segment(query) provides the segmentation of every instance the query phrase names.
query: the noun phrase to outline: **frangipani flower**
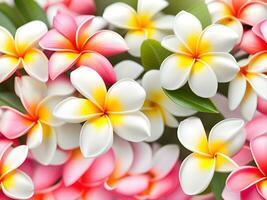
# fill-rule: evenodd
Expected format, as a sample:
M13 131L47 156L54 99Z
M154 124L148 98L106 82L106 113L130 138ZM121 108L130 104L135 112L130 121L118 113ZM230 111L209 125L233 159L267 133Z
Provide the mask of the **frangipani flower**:
M104 81L96 71L87 67L80 67L71 73L71 81L74 87L87 99L74 97L71 97L63 101L57 105L54 111L55 116L67 122L74 123L80 123L85 121L81 131L80 142L81 151L85 157L95 157L108 151L112 145L113 141L113 130L121 137L129 141L138 142L144 140L150 136L150 125L148 119L139 111L143 104L146 96L144 89L139 84L132 80L127 79L121 80L116 83L107 91Z
M116 80L114 70L110 62L103 56L109 56L124 52L128 49L123 38L118 34L112 31L106 30L99 31L99 24L94 23L94 16L81 16L73 17L65 13L58 13L53 22L53 28L43 37L39 43L42 48L52 51L56 51L52 55L49 61L49 74L51 79L53 80L61 74L74 66L78 67L84 65L96 70L108 84L113 84Z
M240 111L243 117L248 120L252 119L257 107L257 98L258 96L266 100L267 100L267 75L263 74L267 72L267 65L265 64L267 61L267 52L265 51L254 55L248 60L244 60L239 63L241 67L239 72L235 79L230 82L228 93L229 107L232 111L233 110L240 106Z
M139 57L140 55L140 48L143 41L150 38L155 39L161 41L162 37L166 35L166 32L171 30L172 26L173 16L169 15L164 15L159 12L168 6L168 2L165 0L138 0L137 11L136 11L130 6L124 3L119 2L111 5L106 8L103 15L104 19L116 27L126 29L129 31L125 36L125 40L129 47L129 52L131 55Z
M250 145L250 146L254 160L257 166L258 167L251 166L247 166L241 167L231 173L228 178L226 182L227 186L231 191L235 192L239 192L244 191L252 187L256 187L258 189L256 190L252 190L255 194L253 195L258 196L257 193L261 195L263 199L267 199L267 192L266 194L267 186L267 176L266 178L267 170L266 155L265 153L267 149L267 134L263 134L251 140Z
M65 79L58 78L60 79L54 81L54 85L48 81L47 85L28 76L24 76L15 78L15 86L18 97L19 96L27 114L24 114L10 107L4 106L0 107L2 112L0 123L0 131L6 138L13 139L21 136L27 134L27 144L36 160L44 164L49 164L52 160L56 151L57 145L56 131L54 126L61 126L64 122L53 116L53 107L61 101L63 97L72 94L74 91L73 87Z
M267 115L267 100L261 99L263 98L258 98L258 103L257 104L258 106L257 107L258 111L266 115Z
M199 96L207 98L215 95L217 90L218 84L217 82L227 82L233 79L239 69L235 59L228 53L234 46L239 36L233 31L225 26L217 24L211 25L203 31L200 21L193 15L182 10L176 17L174 23L174 29L175 35L165 37L162 42L162 46L175 53L166 58L163 62L160 69L161 75L160 76L162 87L169 90L175 90L182 87L188 81L189 85L193 92Z
M45 82L48 80L48 60L46 56L42 51L38 49L37 43L42 36L47 32L47 27L43 22L39 21L33 21L24 25L17 29L14 40L12 34L8 30L3 27L0 27L0 68L1 66L0 75L0 82L4 81L14 74L17 69L24 68L27 73L40 81Z
M243 128L244 122L239 119L227 119L220 122L211 129L208 140L201 121L197 118L192 117L181 122L178 128L177 135L178 133L178 138L182 145L193 152L182 162L179 175L181 186L184 192L189 195L194 195L203 192L208 186L213 176L215 171L222 172L227 172L231 171L237 167L237 164L230 158L238 152L242 147L246 139L246 135Z
M28 153L28 149L26 145L21 145L14 148L11 147L12 143L12 142L5 140L1 140L0 143L0 150L1 174L0 172L1 180L1 189L4 194L9 197L15 199L28 199L32 196L34 191L33 184L29 176L26 175L26 174L17 168L24 162L27 157Z

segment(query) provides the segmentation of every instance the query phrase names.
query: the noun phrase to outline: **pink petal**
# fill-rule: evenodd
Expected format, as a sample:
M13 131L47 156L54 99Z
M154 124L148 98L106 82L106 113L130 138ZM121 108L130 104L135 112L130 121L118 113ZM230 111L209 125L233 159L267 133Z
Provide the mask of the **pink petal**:
M23 114L10 107L1 107L2 112L0 124L0 132L6 137L10 139L18 138L19 137L25 134L33 127L34 123L29 116Z
M267 125L266 127L267 121L267 117L263 115L259 115L255 117L250 121L248 122L247 123L245 127L247 134L247 139L250 140L251 140L257 136L258 136L267 132Z
M256 184L257 188L258 191L261 196L265 199L267 198L267 179L266 179L264 180L263 180Z
M55 199L55 200L61 200L66 199L64 200L70 199L72 200L76 199L80 199L82 195L83 189L84 188L79 188L81 187L75 185L75 186L66 187L62 185L62 186L57 189L53 192ZM48 198L48 200L51 200L49 199L52 197ZM52 200L54 200L54 199L50 199Z
M250 0L231 0L231 2L233 6L233 8L237 11L247 2Z
M264 200L264 199L258 192L256 188L256 185L254 185L249 188L241 192L240 195L241 200Z
M258 107L257 108L258 110L266 115L267 115L267 101L261 98L258 98Z
M105 56L110 56L114 55L127 51L128 49L127 45L125 41L118 33L111 31L107 30L103 30L98 32L91 37L90 38L87 42L84 47L84 49L97 52Z
M7 140L5 139L1 139L0 144L0 159L1 161L5 153L11 146L13 144L12 141Z
M87 66L95 70L102 78L104 80L106 84L111 85L115 83L116 81L116 74L114 69L109 61L103 56L97 53L84 53L80 58L78 62L77 61L77 66Z
M242 166L247 164L253 160L253 159L250 149L248 145L244 145L242 149L234 156L231 158L240 166Z
M244 190L255 184L264 178L264 176L256 167L246 166L247 167L242 167L235 171L230 174L227 179L226 183L228 188L233 192L239 192Z
M260 135L250 141L250 146L252 154L256 163L258 167L261 171L263 174L267 175L267 161L266 157L267 147L267 132L266 134Z
M264 20L256 24L252 29L253 32L259 37L263 40L265 40L265 42L267 42L266 40L267 38L265 38L265 31L263 30L267 30L267 19Z
M83 49L84 44L86 43L91 36L92 32L90 31L90 27L94 18L95 17L91 16L87 15L89 16L79 16L75 18L77 25L78 23L78 28L76 32L76 45L79 49Z
M96 6L95 5L94 0L74 0L70 1L70 2L68 6L70 10L82 15L83 14L95 14L96 10Z

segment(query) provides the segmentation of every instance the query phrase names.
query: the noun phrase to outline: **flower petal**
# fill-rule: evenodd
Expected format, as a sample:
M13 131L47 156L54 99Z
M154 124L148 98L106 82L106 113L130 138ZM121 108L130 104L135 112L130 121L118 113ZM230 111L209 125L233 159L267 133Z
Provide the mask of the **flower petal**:
M104 19L108 21L110 23L120 28L129 29L135 29L136 27L137 20L136 16L136 12L133 8L128 5L124 3L119 2L117 3L111 4L111 5L105 8L103 15Z
M140 15L145 14L150 16L148 17L153 17L154 15L158 13L169 5L169 3L165 0L159 0L155 2L154 0L139 0L138 3L137 9L137 13Z
M263 73L267 71L267 66L263 63L266 63L267 61L267 52L265 51L258 53L252 56L251 60L250 61L249 60L248 71L256 73Z
M181 39L178 39L180 38L174 35L172 35L164 37L161 43L162 46L168 50L172 52L179 53L177 54L189 55L190 57L190 53L189 53L187 48L188 48Z
M231 16L232 14L232 9L229 5L228 2L222 1L215 1L211 0L207 5L212 18L213 23L217 21L226 16Z
M246 75L247 79L251 85L254 91L262 98L266 100L267 100L267 75L263 74L254 74L250 73Z
M24 53L28 48L32 46L37 42L44 36L48 29L44 22L36 20L27 23L17 29L15 37L15 41L16 49L19 53Z
M37 49L31 49L26 52L22 61L25 71L31 76L35 78L40 81L45 82L48 80L48 60L45 54L41 51Z
M3 27L0 27L0 52L4 54L12 55L16 55L15 43L12 35L8 30Z
M209 155L208 143L206 135L204 128L200 119L195 117L191 117L181 122L178 128L177 133L178 138L182 145L191 151L196 152L200 154L207 155Z
M125 38L126 43L129 48L128 52L133 56L138 57L142 56L141 55L141 46L144 40L145 41L147 39L147 35L145 31L142 31L138 30L136 31L130 31L126 34L124 40Z
M113 131L112 126L108 117L105 116L94 119L92 119L86 122L83 126L81 131L80 142L81 151L84 157L88 158L89 157L95 157L100 155L106 152L110 149L113 142Z
M47 92L48 96L52 96L63 95L61 96L69 95L73 94L75 91L75 89L71 83L68 77L64 76L60 76L54 80L50 80L46 83L47 87Z
M266 185L267 187L267 180L263 180L261 181L258 183L257 183L256 187L257 185L257 189L261 196L266 199L267 197L267 190Z
M33 196L34 192L34 187L30 177L21 171L20 170L16 170L6 176L4 178L1 183L1 186L3 191L5 195L11 198L20 199L28 199Z
M240 110L243 117L247 120L251 120L253 117L255 113L257 106L257 95L253 90L249 84L247 87L247 88L246 92L240 106Z
M58 104L55 108L53 114L58 118L71 123L79 123L87 120L94 117L100 116L100 110L92 103L89 100L75 97L69 97Z
M30 129L27 135L27 145L30 149L35 148L41 144L43 139L43 129L42 125L40 121L37 121L34 126Z
M163 88L170 90L174 90L179 88L183 86L187 81L189 77L192 67L194 63L194 59L191 58L183 55L173 54L165 59L161 65L160 70L160 81Z
M129 78L135 80L144 72L144 70L143 66L142 66L136 62L129 60L125 60L120 62L114 66L114 69L116 73L117 80L123 79L125 78Z
M129 112L134 112L140 110L144 103L146 95L145 90L136 82L130 79L125 79L117 82L110 88L107 94L106 103L107 112L111 114L117 113L121 114Z
M175 17L172 15L164 15L160 13L156 16L155 17L153 21L154 21L154 27L161 30L172 30L173 28L173 22Z
M17 59L17 58L5 55L1 55L3 56L0 56L0 66L2 66L0 73L0 83L4 81L14 74L18 67L20 63L20 59Z
M143 141L149 137L151 135L150 130L150 126L149 121L145 115L143 113L139 112L133 112L135 113L127 114L115 114L109 115L112 124L114 129L114 132L124 139L128 141L135 142L139 142Z
M239 192L245 190L251 186L255 184L261 180L264 176L256 167L248 166L244 166L246 167L241 167L230 174L227 179L226 184L229 189L234 192Z
M193 65L190 77L188 82L191 89L195 94L199 96L204 98L208 98L212 97L216 94L218 86L217 79L217 78L214 72L210 67L210 66L200 60Z
M209 149L212 154L219 152L228 156L232 156L238 152L242 147L245 142L246 138L246 134L244 128L244 121L240 119L226 119L218 123L212 128L210 132L208 142L209 140Z
M194 195L198 194L202 192L207 188L211 181L214 174L215 168L215 159L209 157L205 157L198 154L192 153L194 154L191 154L186 158L185 159L181 165L179 174L179 178L181 185L182 188L185 193L189 195Z
M226 172L230 172L238 168L238 164L233 161L232 159L225 155L220 153L217 153L216 156L216 165L215 169L217 172L221 172L225 173Z
M63 149L57 148L51 161L50 160L50 165L55 166L59 166L65 164L67 162L71 155L71 152L62 150Z
M232 160L236 162L239 166L243 166L246 165L252 161L253 159L250 149L250 147L249 146L245 144L241 150L236 154L232 157Z
M87 98L92 102L98 107L101 109L104 107L105 101L105 97L107 92L105 84L100 75L95 71L94 70L87 67L80 67L72 72L71 74L71 78L70 78L73 85L81 94Z

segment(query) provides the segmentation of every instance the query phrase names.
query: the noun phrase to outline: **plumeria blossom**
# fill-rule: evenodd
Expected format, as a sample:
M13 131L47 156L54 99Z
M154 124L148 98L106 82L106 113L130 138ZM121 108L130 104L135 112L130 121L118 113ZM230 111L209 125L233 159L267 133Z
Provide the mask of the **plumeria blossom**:
M169 15L165 15L159 12L168 6L168 2L165 0L138 0L137 11L136 11L130 6L124 3L119 2L112 4L106 8L103 15L104 19L116 27L128 30L127 34L125 36L125 40L129 47L129 53L134 56L139 57L140 55L140 49L142 42L146 39L155 39L160 41L172 27L173 16Z
M240 66L240 70L235 79L230 82L228 91L229 109L233 110L240 106L240 111L243 117L248 120L251 120L256 110L257 106L257 98L258 96L266 100L267 100L267 76L264 74L267 70L265 62L267 61L267 52L266 51L255 54L251 58L247 60L243 60L239 62Z
M160 76L162 87L169 90L174 90L180 88L188 81L189 85L193 92L199 96L207 98L215 95L218 87L218 82L228 82L234 78L239 69L237 64L235 58L228 53L234 46L239 36L235 32L223 25L215 24L209 26L202 32L202 26L199 20L191 14L184 11L182 11L175 17L173 30L174 28L175 35L165 37L162 42L162 46L174 53L164 60L160 68L161 76Z
M93 16L81 16L73 17L65 13L58 13L53 21L53 28L43 37L39 43L41 47L54 52L49 60L49 74L51 79L53 80L61 74L74 66L78 67L84 65L94 69L102 76L106 83L111 84L116 81L115 73L113 68L109 61L103 56L109 56L118 54L127 51L127 47L123 38L118 34L112 31L106 30L100 30L103 26L97 23L96 23Z
M238 192L248 190L252 187L256 187L257 189L255 190L251 190L254 192L254 196L261 196L263 197L258 199L266 199L267 197L266 190L266 186L267 182L266 175L267 171L266 166L266 161L264 152L265 152L267 145L267 134L263 134L251 140L250 145L250 146L254 160L257 166L258 167L251 166L247 166L241 167L233 172L231 173L226 182L227 186L230 190L234 192ZM258 193L259 195L256 194Z
M245 130L243 129L244 123L241 119L226 119L216 124L212 129L211 129L208 140L202 124L199 118L192 117L185 120L180 123L177 133L179 141L181 142L183 146L193 152L182 162L179 174L179 177L183 191L189 195L194 195L203 192L208 186L213 176L215 171L220 172L229 172L238 167L238 165L230 158L234 155L242 148L246 138Z
M5 140L1 140L0 142L0 146L1 154L0 152L1 168L1 189L4 194L9 197L15 199L28 199L33 195L34 189L32 181L28 175L27 175L22 171L17 168L24 162L27 157L28 153L28 147L25 145L21 145L14 148L10 146L12 146L12 142Z
M6 29L0 25L0 64L1 68L0 75L0 82L3 82L11 76L18 70L22 68L31 76L45 83L48 79L48 60L45 54L38 48L37 44L40 39L47 31L47 27L43 22L39 21L33 21L24 25L17 29L15 36L15 38L13 38L12 34Z
M64 97L73 93L74 89L65 78L60 78L53 83L48 82L47 84L38 81L28 76L24 76L15 78L15 85L16 91L26 111L26 114L7 106L2 106L1 109L2 113L0 123L0 132L7 138L12 139L20 137L27 134L27 143L35 159L44 164L48 164L53 159L57 146L56 132L55 127L63 125L65 123L53 116L53 109Z
M54 111L55 116L67 122L76 123L85 122L82 128L80 138L80 145L82 153L86 157L95 157L109 150L113 142L113 130L121 137L129 141L138 142L144 140L150 136L150 125L148 119L139 111L143 104L146 96L144 89L139 84L132 80L128 79L121 80L116 83L107 91L104 81L96 71L87 67L80 67L71 73L71 81L73 85L85 98L71 97L66 99L57 105Z

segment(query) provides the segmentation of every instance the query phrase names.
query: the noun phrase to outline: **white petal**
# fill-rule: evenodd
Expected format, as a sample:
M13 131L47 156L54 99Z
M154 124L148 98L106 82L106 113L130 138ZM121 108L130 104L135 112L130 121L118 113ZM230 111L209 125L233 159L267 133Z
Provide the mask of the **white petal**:
M257 105L257 95L253 90L251 87L252 86L247 86L247 89L243 99L240 105L240 110L243 117L247 120L251 120L253 117L256 111Z
M4 66L1 68L0 75L0 83L4 81L14 74L17 69L18 65L19 67L20 62L17 58L9 56L2 55L1 57L0 55L0 66Z
M158 1L150 0L138 0L137 13L141 15L144 14L149 15L151 17L153 16L168 6L170 4L165 0L156 0Z
M81 125L79 124L65 124L65 125L58 127L55 128L55 131L57 135L57 140L59 147L65 150L71 150L76 148L79 147L79 140L81 129Z
M124 78L129 78L135 80L143 73L144 69L141 65L136 62L129 60L124 60L114 66L114 69L116 73L117 80L120 80Z
M266 100L267 100L267 75L263 74L249 74L248 73L247 78L253 89L260 97Z
M147 35L145 31L129 31L125 36L125 38L124 38L129 48L128 53L136 57L140 57L141 53L141 46L143 42L143 41L147 39Z
M47 83L47 90L48 96L64 95L70 95L74 93L75 91L75 90L70 81L67 77L63 76L59 76L59 77L52 81L53 80L49 80Z
M230 172L238 168L238 165L229 157L223 154L219 153L217 153L216 156L216 169L214 169L218 172L222 172L224 173L226 172Z
M43 130L42 125L40 121L38 121L31 129L28 133L27 138L27 144L30 149L35 148L41 144L43 139Z
M106 152L111 148L113 141L113 133L112 126L108 117L105 116L94 119L92 119L86 122L83 126L81 132L80 141L80 145L81 151L84 157L88 158L91 157L95 157L100 155Z
M60 149L57 149L52 160L51 159L50 165L61 165L66 163L69 159L71 155L71 152L67 151L64 151Z
M251 72L258 73L262 73L267 72L267 68L266 64L267 60L267 52L265 51L257 53L256 54L252 56L249 62L248 67L248 71Z
M14 40L12 35L8 30L1 26L0 29L0 51L2 54L6 54L16 56L16 52Z
M154 21L154 25L157 29L166 30L172 30L173 28L174 17L175 18L173 15L161 15L160 13L160 15L156 17L153 21Z
M165 125L166 125L173 128L177 128L179 124L176 118L170 113L164 109L161 110L163 115Z
M173 52L186 55L191 55L188 52L186 45L180 40L182 39L178 39L180 38L174 35L172 35L164 37L161 43L162 46L168 50L172 52Z

